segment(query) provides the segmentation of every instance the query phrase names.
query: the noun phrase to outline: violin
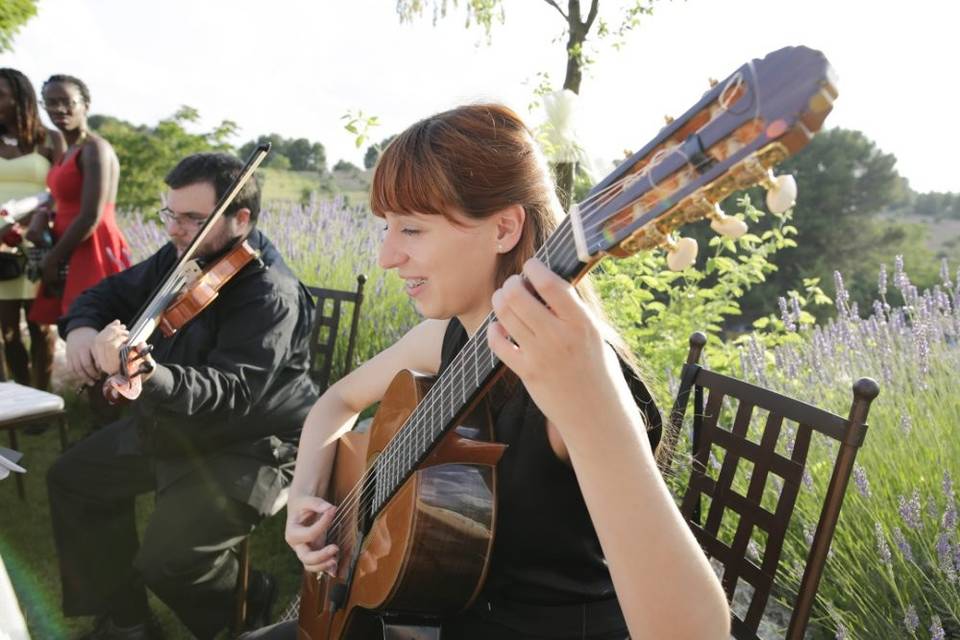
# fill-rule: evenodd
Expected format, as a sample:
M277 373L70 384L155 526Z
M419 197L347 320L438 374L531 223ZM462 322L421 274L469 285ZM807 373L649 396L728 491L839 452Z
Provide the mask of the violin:
M199 246L271 150L269 142L257 147L248 159L241 172L221 198L193 240L137 314L127 339L119 350L120 367L118 372L106 378L102 384L101 394L110 405L136 399L142 391L142 374L151 373L155 366L148 356L153 347L145 342L159 328L164 337L170 337L210 305L217 297L220 289L249 263L260 256L244 239L225 255L204 270L194 257Z

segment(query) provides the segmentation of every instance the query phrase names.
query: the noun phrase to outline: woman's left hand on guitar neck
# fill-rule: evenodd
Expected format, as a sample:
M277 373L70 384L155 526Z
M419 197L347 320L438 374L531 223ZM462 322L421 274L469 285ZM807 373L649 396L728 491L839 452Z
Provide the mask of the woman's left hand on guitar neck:
M488 328L488 343L492 350L522 381L532 399L563 438L564 442L579 435L594 439L598 434L576 434L586 426L599 426L625 418L644 431L640 416L623 376L616 354L604 340L601 326L572 285L555 274L538 259L530 259L524 264L523 277L512 275L493 296L493 306L498 320Z

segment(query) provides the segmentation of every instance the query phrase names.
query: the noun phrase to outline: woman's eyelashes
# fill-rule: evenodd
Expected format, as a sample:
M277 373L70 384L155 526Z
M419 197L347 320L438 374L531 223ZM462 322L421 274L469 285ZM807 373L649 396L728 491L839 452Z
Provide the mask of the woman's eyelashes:
M420 229L411 227L400 227L400 233L406 235L411 236L418 235L421 231ZM383 227L383 233L388 233L390 229L388 224Z

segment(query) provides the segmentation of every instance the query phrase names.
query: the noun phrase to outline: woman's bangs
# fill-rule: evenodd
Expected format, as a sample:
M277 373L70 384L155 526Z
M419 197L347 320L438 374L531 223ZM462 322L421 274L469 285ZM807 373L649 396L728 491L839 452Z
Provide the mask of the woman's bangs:
M389 145L382 155L375 170L371 186L370 203L372 212L380 218L388 212L396 214L424 214L447 215L451 208L458 206L449 177L443 169L440 159L428 149L416 144L417 136L408 131Z

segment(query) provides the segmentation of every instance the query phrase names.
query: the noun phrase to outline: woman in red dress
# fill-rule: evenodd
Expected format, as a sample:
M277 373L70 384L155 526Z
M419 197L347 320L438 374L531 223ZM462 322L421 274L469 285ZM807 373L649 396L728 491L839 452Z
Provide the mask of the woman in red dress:
M119 176L119 163L111 145L101 137L88 131L87 114L91 96L85 84L72 76L54 75L44 83L42 90L43 104L51 121L62 132L69 147L62 159L50 169L47 180L55 205L52 230L53 244L41 265L42 284L31 310L30 320L40 323L55 323L79 294L105 277L118 272L130 265L128 245L116 223L114 210ZM39 228L34 225L34 239ZM44 231L42 221L38 231Z

